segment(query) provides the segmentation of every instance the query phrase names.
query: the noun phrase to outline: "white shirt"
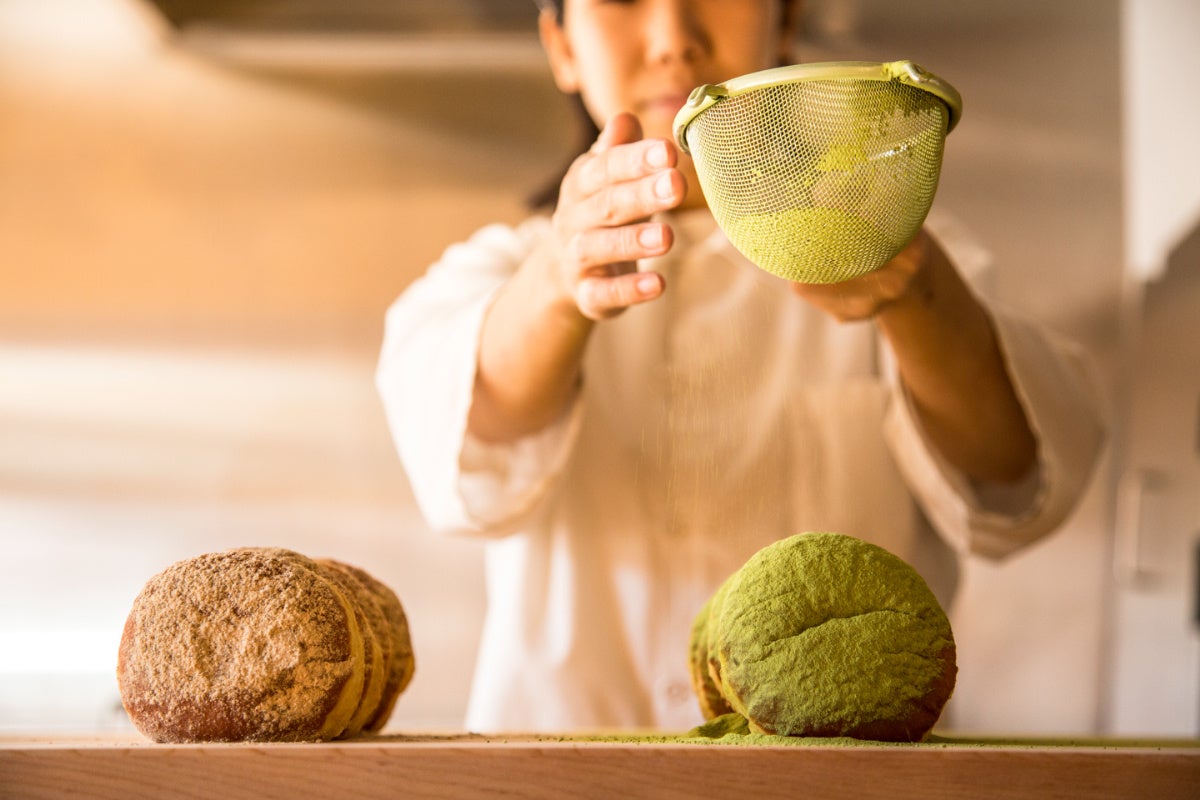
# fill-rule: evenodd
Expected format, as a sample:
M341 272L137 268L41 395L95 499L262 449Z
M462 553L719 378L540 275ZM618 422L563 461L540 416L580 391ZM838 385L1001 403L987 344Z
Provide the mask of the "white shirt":
M783 281L754 267L732 248L705 211L673 215L677 241L669 255L646 264L666 275L665 295L596 326L587 347L582 388L561 420L512 445L485 444L466 434L482 318L497 290L550 230L548 218L533 218L518 227L490 226L450 249L391 308L377 377L392 430L417 501L435 530L484 536L488 606L466 726L480 732L563 731L640 727L680 732L702 721L688 678L688 642L692 619L717 586L755 551L778 538L806 531L837 531L875 542L915 565L945 604L953 597L959 554L1005 555L1051 531L1068 516L1084 488L1103 438L1094 392L1073 349L1009 315L992 312L1013 381L1039 442L1039 468L1022 487L975 487L929 448L889 362L891 357L872 323L838 323L792 294ZM982 273L988 257L933 216L927 224L966 276Z

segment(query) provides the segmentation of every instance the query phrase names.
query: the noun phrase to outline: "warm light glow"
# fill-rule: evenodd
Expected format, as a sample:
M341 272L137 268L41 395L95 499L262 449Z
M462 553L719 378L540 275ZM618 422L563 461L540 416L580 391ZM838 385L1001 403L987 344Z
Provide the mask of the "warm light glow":
M5 646L0 651L0 675L33 674L53 675L102 673L115 674L120 631L98 630L4 631Z
M159 17L140 3L129 0L15 0L0 4L0 51L11 54L33 50L46 54L53 52L63 55L69 53L75 57L93 57L99 54L123 53L144 48L157 40L163 27Z

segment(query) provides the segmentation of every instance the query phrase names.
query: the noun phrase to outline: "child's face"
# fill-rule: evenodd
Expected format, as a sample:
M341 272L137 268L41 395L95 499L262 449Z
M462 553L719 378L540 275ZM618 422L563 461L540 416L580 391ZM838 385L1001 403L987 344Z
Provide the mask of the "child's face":
M736 76L777 65L792 32L785 30L781 0L565 0L563 27L544 21L542 30L558 87L567 92L579 92L593 118L601 128L610 117L623 110L638 116L647 137L671 138L674 116L695 86L705 83L718 83Z

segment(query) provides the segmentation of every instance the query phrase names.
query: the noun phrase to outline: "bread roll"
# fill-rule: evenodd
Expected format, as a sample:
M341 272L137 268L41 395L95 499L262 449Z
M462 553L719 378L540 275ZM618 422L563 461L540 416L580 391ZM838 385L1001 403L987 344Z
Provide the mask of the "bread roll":
M363 687L358 704L340 736L351 737L361 732L377 711L381 701L387 678L384 655L391 650L390 635L381 609L375 599L348 566L332 559L317 559L317 563L351 601L356 621L363 638L364 666Z
M387 628L387 641L389 652L385 657L386 682L378 709L365 723L366 730L377 731L383 728L391 714L398 699L413 677L415 669L415 661L406 614L398 597L389 587L360 568L349 565L343 565L353 573L376 601L382 611Z
M931 730L953 690L956 675L955 646L948 619L923 579L905 562L880 547L837 533L805 533L776 542L756 553L712 598L693 628L692 663L702 712L711 719L721 710L711 697L715 692L757 732L783 735L843 737L889 741L920 741ZM708 678L698 678L702 651Z
M714 609L719 609L722 602L724 585L707 602L696 617L691 631L689 661L692 686L705 719L711 719L729 713L733 710L722 694L715 659L710 659L710 653L716 653L711 639L712 627L710 623L714 616Z
M413 660L404 613L394 593L360 569L329 559L319 562L289 550L274 548L242 548L184 559L150 579L134 602L124 628L118 654L117 678L124 706L136 728L157 742L317 741L349 736L381 727L412 674Z
M286 549L244 548L185 559L150 579L135 601L124 628L118 656L118 680L124 705L135 726L150 739L161 742L320 740L333 738L343 732L361 698L364 673L363 641L350 600L311 559Z

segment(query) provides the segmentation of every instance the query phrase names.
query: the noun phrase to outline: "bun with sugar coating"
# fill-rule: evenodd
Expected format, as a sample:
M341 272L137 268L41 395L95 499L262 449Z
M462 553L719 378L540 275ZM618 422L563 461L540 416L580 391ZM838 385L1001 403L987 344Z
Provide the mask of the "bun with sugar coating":
M317 741L356 735L396 701L388 693L390 667L385 654L397 650L383 612L371 591L343 564L319 562L293 551L277 548L241 548L179 561L149 580L134 602L124 628L118 654L117 676L124 708L140 732L157 742ZM404 641L411 669L411 651L404 628Z

